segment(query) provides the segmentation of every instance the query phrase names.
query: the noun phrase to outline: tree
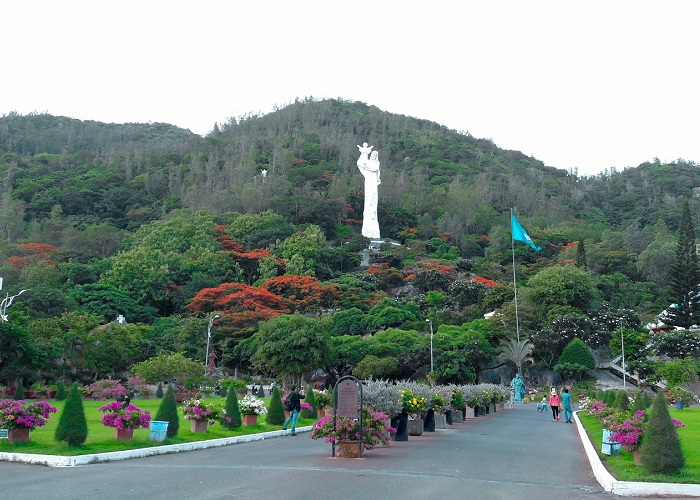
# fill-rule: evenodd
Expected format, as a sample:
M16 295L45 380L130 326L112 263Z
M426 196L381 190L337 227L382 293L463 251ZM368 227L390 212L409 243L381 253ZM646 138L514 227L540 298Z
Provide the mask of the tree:
M514 363L517 369L517 373L522 374L522 365L527 361L534 361L531 355L534 348L534 346L528 339L516 339L512 338L507 341L503 342L499 349L499 355L503 358L508 360Z
M226 419L222 420L222 424L226 429L232 430L240 428L242 423L240 411L238 403L238 398L236 392L233 388L230 388L227 393L225 403L225 408Z
M25 390L22 382L20 381L17 385L15 392L13 396L13 400L17 401L20 400L24 400L25 398Z
M321 367L329 356L325 321L311 318L296 314L279 316L261 324L255 336L258 347L254 357L272 372L287 376L300 377L302 373Z
M160 404L154 420L159 421L166 421L169 423L167 429L166 436L171 438L177 436L179 429L179 418L173 385L174 384L168 384L168 388Z
M587 369L595 369L595 360L589 348L580 339L575 338L567 345L559 359L559 363L573 363L582 365Z
M88 430L87 423L82 402L82 396L78 389L78 384L74 381L66 399L55 433L55 439L58 441L64 441L70 446L79 446L84 443L88 435Z
M352 371L353 375L361 379L374 379L393 378L396 372L398 365L396 358L392 357L386 357L380 358L373 355L367 355L358 363Z
M669 287L670 293L675 303L664 311L660 318L664 323L685 328L689 328L700 321L700 290L698 286L700 282L700 269L698 265L698 257L696 253L694 230L688 201L686 199L683 208L679 230L679 237L675 261L670 268L670 283Z
M642 465L650 471L655 473L672 474L680 470L684 465L684 458L681 448L679 439L672 420L669 414L666 400L662 393L659 393L654 400L650 418L643 435L643 439L640 451Z
M285 412L281 397L280 389L275 385L272 392L270 404L266 418L266 422L271 425L282 425L285 420Z
M587 264L586 253L584 241L583 239L578 241L575 262L576 266L582 269L587 269Z
M64 382L61 380L58 386L56 394L56 400L58 401L62 401L66 399L66 391Z
M131 372L146 380L146 382L152 384L163 381L174 381L180 387L185 386L189 379L198 380L204 373L204 365L194 361L185 357L180 353L174 354L162 354L136 364L132 366Z
M589 272L574 266L553 266L543 269L530 279L529 284L531 291L530 300L537 310L544 314L553 306L570 306L585 312L596 292L594 283Z

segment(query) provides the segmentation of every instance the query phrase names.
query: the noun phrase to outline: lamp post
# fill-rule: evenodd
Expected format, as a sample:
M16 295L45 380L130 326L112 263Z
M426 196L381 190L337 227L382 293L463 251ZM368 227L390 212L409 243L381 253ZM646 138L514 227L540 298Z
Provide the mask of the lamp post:
M622 360L623 382L623 390L627 391L626 390L626 372L625 362L624 339L624 331L622 326L623 322L622 324L624 318L620 318L620 330L621 340Z
M433 324L431 319L426 319L425 321L429 323L430 327L430 362L431 370L430 368L431 373L431 375L434 369L433 360Z
M214 321L220 317L218 313L210 318L208 325L207 334L207 342L205 360L205 376L207 370L208 362L209 350L211 335L211 329Z

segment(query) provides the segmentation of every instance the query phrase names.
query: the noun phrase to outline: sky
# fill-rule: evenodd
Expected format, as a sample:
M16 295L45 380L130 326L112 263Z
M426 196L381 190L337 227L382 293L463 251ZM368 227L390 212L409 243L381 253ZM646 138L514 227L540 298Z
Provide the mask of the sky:
M670 162L680 158L700 162L699 1L611 1L463 0L420 2L383 0L331 1L197 1L125 0L118 2L71 0L4 1L0 7L0 114L40 112L111 123L167 122L203 135L232 117L268 113L299 98L339 98L371 104L385 111L430 120L535 158L550 166L589 176L613 167L619 170L657 159Z

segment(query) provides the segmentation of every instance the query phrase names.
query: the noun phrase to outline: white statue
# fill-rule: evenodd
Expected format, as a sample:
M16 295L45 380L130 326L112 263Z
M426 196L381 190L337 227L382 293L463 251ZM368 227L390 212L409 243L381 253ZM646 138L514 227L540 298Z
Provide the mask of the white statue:
M366 142L361 146L357 146L360 152L360 155L357 161L357 166L365 179L364 186L365 195L364 204L362 235L366 237L376 239L380 238L380 233L377 214L378 200L378 185L381 184L380 175L380 164L377 151L372 151L373 146L368 146Z

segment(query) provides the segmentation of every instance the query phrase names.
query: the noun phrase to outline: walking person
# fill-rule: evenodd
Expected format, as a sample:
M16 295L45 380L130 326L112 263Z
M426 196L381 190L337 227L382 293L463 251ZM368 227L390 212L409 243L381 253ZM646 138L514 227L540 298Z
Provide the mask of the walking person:
M306 399L303 388L298 394L296 391L296 386L292 384L291 390L292 392L286 397L285 404L286 408L290 413L289 417L285 421L283 425L283 430L287 430L287 426L291 423L291 435L296 437L296 426L301 408L301 399Z
M552 387L549 402L553 415L553 421L559 421L560 419L559 408L560 404L560 400L558 395L556 391L556 388Z
M564 412L565 422L568 423L573 423L572 419L573 417L573 404L572 397L568 389L564 389L562 396L562 404Z

